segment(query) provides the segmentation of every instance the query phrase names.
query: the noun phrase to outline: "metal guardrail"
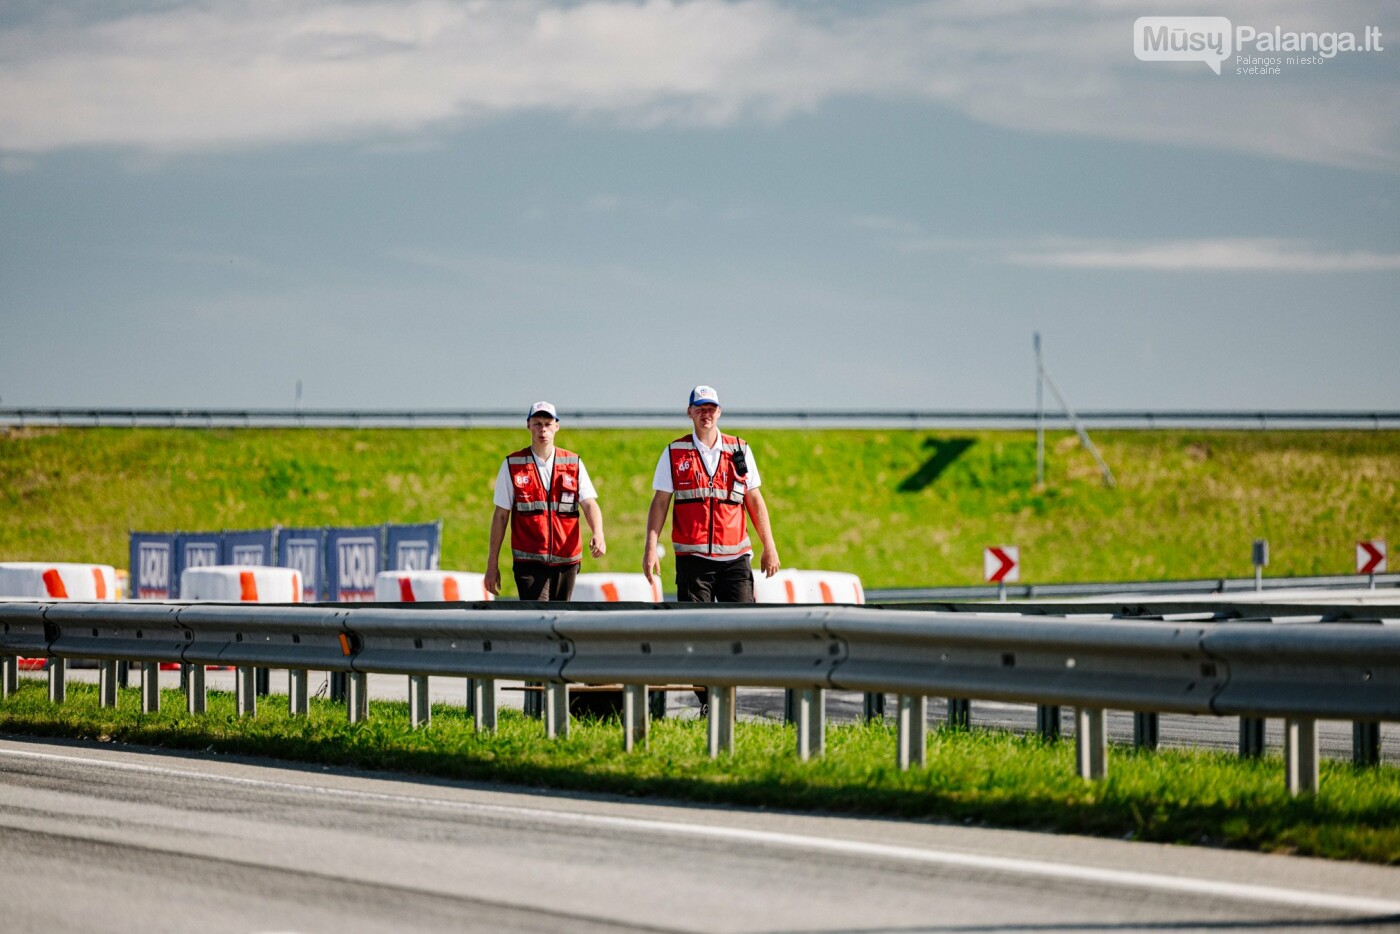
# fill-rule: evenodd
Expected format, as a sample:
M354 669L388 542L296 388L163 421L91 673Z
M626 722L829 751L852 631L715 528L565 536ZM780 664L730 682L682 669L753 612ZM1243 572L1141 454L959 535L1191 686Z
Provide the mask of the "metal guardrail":
M1353 589L1367 586L1372 578L1353 574L1292 577L1266 577L1257 583L1255 578L1218 578L1116 582L1084 582L1004 585L1005 595L1013 601L1063 597L1111 596L1121 594L1140 594L1155 597L1196 594L1243 594L1274 590L1305 589ZM975 585L919 588L878 588L865 590L866 601L877 604L944 601L997 600L1001 591L997 585ZM1400 588L1400 574L1373 575L1376 588Z
M519 409L366 409L290 408L0 407L0 426L149 427L332 427L376 428L519 426L523 418ZM1400 428L1400 411L1332 410L1102 410L1077 412L1081 421L1102 428L1149 429L1191 427L1252 430L1283 429L1353 429L1392 430ZM809 410L803 409L747 410L735 408L726 415L732 423L796 427L854 427L867 426L921 428L952 427L1035 428L1038 416L1035 410ZM674 426L679 413L670 409L581 409L564 413L571 424L597 427ZM1045 424L1056 431L1072 426L1064 413L1046 412Z
M824 690L891 692L900 695L900 765L923 763L926 697L978 698L1077 707L1081 775L1100 778L1106 769L1105 710L1286 718L1291 789L1317 788L1317 718L1400 722L1400 626L1347 622L1265 625L1111 619L1093 622L1045 616L1032 619L1007 613L944 613L921 609L842 606L654 607L563 609L477 606L140 604L11 602L0 605L0 656L4 656L4 696L16 689L15 656L98 657L103 667L103 703L116 703L105 687L118 659L144 665L143 708L157 710L156 664L179 659L200 673L189 681L189 710L203 711L203 665L238 665L239 713L255 713L251 675L254 666L286 667L304 676L289 700L293 713L305 712L304 671L327 670L349 673L348 715L352 722L368 716L364 677L368 672L408 674L421 689L413 722L426 721L426 679L431 673L473 679L479 729L494 729L496 679L543 680L547 694L546 734L568 732L567 684L623 683L628 686L625 731L629 745L646 738L645 685L683 681L709 686L710 754L733 748L734 689L739 686L785 687L799 691L799 754L823 752ZM50 697L63 701L61 660L50 669Z

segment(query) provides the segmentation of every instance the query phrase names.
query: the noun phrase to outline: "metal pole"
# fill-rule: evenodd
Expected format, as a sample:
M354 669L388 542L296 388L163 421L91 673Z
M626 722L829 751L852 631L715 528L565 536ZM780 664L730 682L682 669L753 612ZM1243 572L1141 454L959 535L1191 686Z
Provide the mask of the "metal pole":
M568 738L570 728L568 684L560 682L546 682L545 687L545 730L547 738Z
M821 757L824 753L825 721L825 691L818 688L805 688L800 691L798 702L797 741L798 749L798 756L801 761L807 761L814 756Z
M1284 726L1286 787L1290 795L1295 796L1305 793L1316 793L1319 786L1319 751L1316 721L1312 719L1287 719Z
M410 675L408 688L409 694L410 720L412 728L416 729L431 723L431 708L429 698L429 678L425 675Z
M1355 765L1364 767L1380 765L1380 723L1373 721L1355 721L1353 725L1353 761Z
M362 672L349 672L346 676L346 690L347 714L348 722L354 724L368 719L368 695L367 674Z
M1101 708L1077 708L1076 713L1077 726L1076 733L1076 747L1077 769L1080 777L1089 780L1097 780L1105 777L1107 752L1106 711Z
M62 658L50 658L48 666L48 675L49 697L50 702L57 704L63 703L66 697L66 661Z
M7 698L11 696L17 691L18 683L18 656L5 656L0 658L0 698Z
M142 680L141 685L143 713L155 713L160 710L159 664L154 662L142 662L141 666Z
M639 743L645 749L649 744L649 719L647 685L629 685L623 687L623 715L624 751L632 752Z
M474 710L474 720L476 732L495 732L498 726L496 681L492 679L472 679L472 698Z
M242 666L235 669L236 702L237 715L240 717L256 715L255 671L253 667Z
M1241 717L1239 725L1239 754L1241 758L1257 758L1262 757L1265 747L1265 718Z
M967 731L971 727L971 716L970 699L962 698L947 698L947 726L951 729Z
M309 713L308 692L308 671L294 669L289 671L288 710L291 717L305 716Z
M207 711L206 670L204 664L187 665L186 678L186 688L187 710L189 714L200 714Z
M116 660L104 660L99 662L99 706L106 708L115 708L117 704Z
M1158 713L1152 712L1134 712L1134 743L1136 748L1154 750L1158 748L1160 743L1160 717Z
M912 766L923 767L926 761L927 739L927 696L898 695L898 719L897 724L898 740L897 763L900 770L907 770Z
M1116 482L1108 466L1093 443L1084 425L1070 405L1054 380L1050 371L1042 366L1041 372L1045 381L1050 387L1068 416L1082 444L1091 454L1097 463L1107 486L1116 488Z
M1061 736L1061 707L1057 705L1037 705L1037 731L1042 740L1049 741L1058 740Z

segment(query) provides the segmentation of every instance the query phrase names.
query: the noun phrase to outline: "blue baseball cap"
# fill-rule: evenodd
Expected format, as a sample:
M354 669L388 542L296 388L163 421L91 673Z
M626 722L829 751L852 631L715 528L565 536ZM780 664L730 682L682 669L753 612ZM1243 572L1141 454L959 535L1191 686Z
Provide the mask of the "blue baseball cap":
M689 405L693 406L698 405L711 405L720 406L720 401L718 395L715 389L706 385L697 385L692 390L690 394Z

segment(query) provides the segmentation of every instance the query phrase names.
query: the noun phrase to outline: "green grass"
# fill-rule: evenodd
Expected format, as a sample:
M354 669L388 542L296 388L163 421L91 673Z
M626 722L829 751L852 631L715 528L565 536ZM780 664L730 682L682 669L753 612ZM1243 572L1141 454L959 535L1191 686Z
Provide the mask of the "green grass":
M1356 539L1397 535L1394 518L1400 514L1400 432L1102 431L1093 435L1120 484L1106 490L1091 459L1071 433L1049 435L1047 484L1034 488L1035 437L1027 432L932 432L897 430L748 430L725 423L752 443L785 566L854 571L871 587L980 584L983 546L1014 543L1022 548L1023 582L1249 576L1251 540L1265 536L1271 543L1271 575L1351 574ZM0 560L72 560L127 565L127 532L444 520L443 567L482 570L495 472L503 455L527 442L525 430L364 430L29 429L0 431ZM611 551L602 561L584 560L584 570L638 570L653 467L662 446L686 428L682 418L672 430L564 429L558 443L582 453L599 490Z
M648 750L625 755L617 721L578 720L567 740L546 741L541 723L509 709L501 713L499 734L477 734L460 707L434 705L431 726L410 730L406 702L371 701L369 721L350 726L343 705L313 698L309 717L289 718L284 697L265 697L255 718L237 719L232 694L210 691L208 714L188 716L179 691L164 691L160 714L141 715L136 690L123 690L116 710L99 708L94 686L71 683L65 704L49 704L44 682L26 678L15 695L0 703L0 731L204 750L519 785L789 809L950 821L1186 844L1204 844L1400 865L1400 770L1386 764L1370 770L1324 759L1317 796L1288 797L1278 756L1246 761L1229 754L1189 750L1145 752L1113 747L1107 780L1091 783L1076 778L1072 742L1044 743L1039 738L1000 731L936 731L929 736L928 768L900 772L895 765L895 733L891 724L830 726L825 759L804 763L796 760L794 728L770 723L738 723L735 756L708 759L704 723L673 720L655 722Z

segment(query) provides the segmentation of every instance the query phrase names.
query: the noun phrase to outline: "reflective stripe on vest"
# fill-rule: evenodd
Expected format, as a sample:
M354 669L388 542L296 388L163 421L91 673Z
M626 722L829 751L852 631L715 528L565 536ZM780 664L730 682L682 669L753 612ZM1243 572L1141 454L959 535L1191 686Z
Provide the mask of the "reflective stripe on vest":
M673 551L678 554L743 555L751 550L751 541L746 535L737 545L717 545L711 546L704 544L686 544L673 542Z
M570 565L580 563L579 557L563 557L542 553L535 553L512 549L512 556L515 561L523 561L541 563L549 565Z

